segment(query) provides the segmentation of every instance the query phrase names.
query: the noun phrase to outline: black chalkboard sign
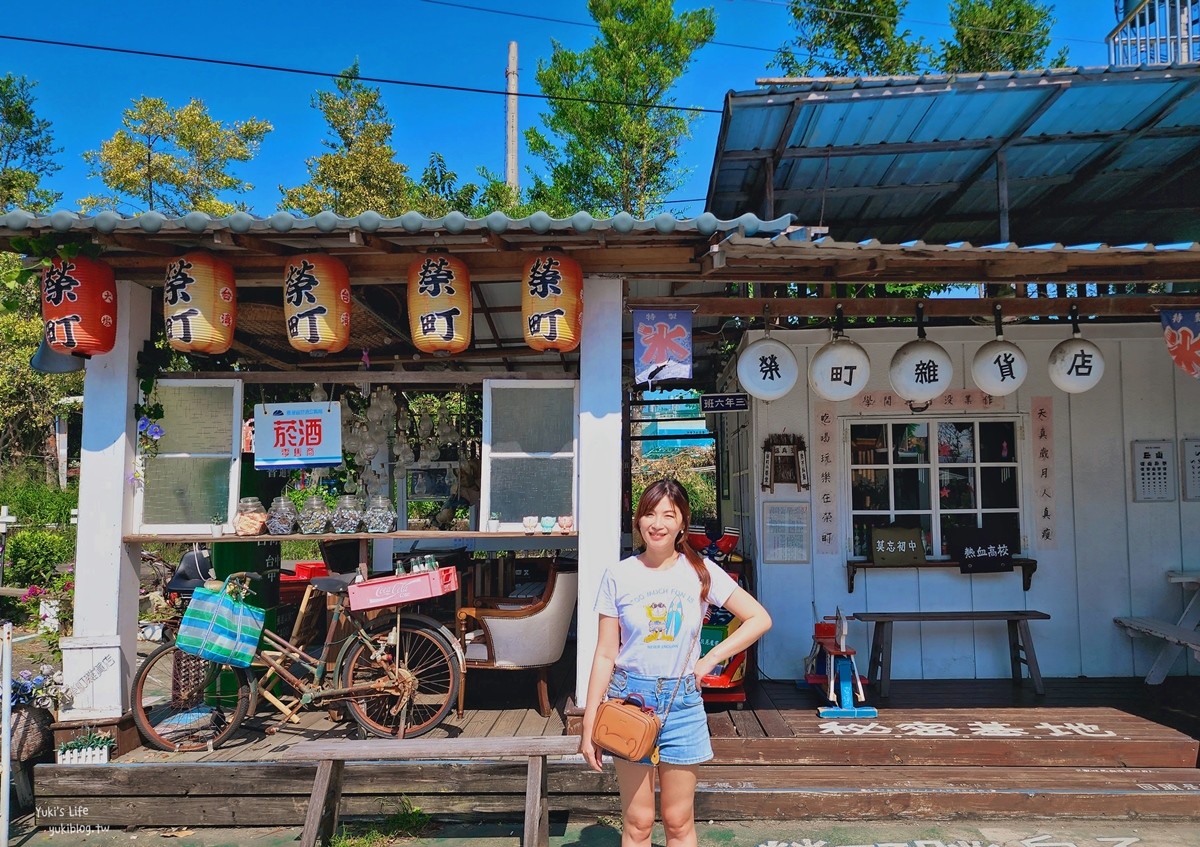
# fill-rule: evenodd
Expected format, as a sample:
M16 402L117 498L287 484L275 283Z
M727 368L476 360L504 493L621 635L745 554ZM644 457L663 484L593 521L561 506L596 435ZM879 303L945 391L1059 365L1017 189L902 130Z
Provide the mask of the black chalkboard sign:
M960 563L960 573L989 573L1012 572L1013 566L1014 546L1006 533L984 528L966 527L948 528L947 535L948 548L952 558Z

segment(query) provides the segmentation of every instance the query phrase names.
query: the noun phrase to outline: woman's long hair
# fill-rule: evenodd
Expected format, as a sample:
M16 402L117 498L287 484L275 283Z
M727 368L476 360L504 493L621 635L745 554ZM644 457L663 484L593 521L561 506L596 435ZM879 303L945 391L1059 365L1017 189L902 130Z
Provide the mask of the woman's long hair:
M640 520L653 511L664 498L668 499L681 517L681 528L674 544L675 550L686 558L696 572L701 584L700 598L707 602L711 578L701 555L687 542L686 531L691 521L690 503L686 491L677 480L665 478L652 483L643 491L633 518L633 539L635 544L645 549L645 543L640 533Z

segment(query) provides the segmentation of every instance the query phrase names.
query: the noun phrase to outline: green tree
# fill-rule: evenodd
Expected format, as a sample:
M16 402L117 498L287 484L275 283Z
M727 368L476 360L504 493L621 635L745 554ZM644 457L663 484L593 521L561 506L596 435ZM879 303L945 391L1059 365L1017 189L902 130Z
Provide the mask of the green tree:
M172 109L162 98L140 97L123 113L122 128L96 150L84 153L92 177L99 177L111 194L86 196L79 203L85 211L131 207L140 212L155 210L178 216L194 210L224 217L245 206L219 200L220 195L246 193L254 187L229 173L233 163L250 161L256 155L264 137L274 128L268 122L254 118L226 125L210 116L203 101L194 99L180 109Z
M781 47L771 66L780 68L785 75L796 77L825 76L869 76L914 74L926 67L930 57L930 49L920 37L914 40L909 30L900 28L900 19L908 0L823 0L818 5L802 0L789 0L789 7L798 36Z
M357 61L334 79L335 91L317 91L310 104L322 112L329 126L329 137L321 141L326 151L307 160L309 179L305 184L291 188L279 187L283 197L281 208L312 215L328 209L345 217L371 210L388 217L397 216L414 208L417 192L416 184L408 175L408 167L396 160L396 152L391 145L394 124L390 120L379 89L359 81L359 67Z
M6 73L0 80L0 212L18 208L37 213L46 213L60 200L62 195L41 187L41 181L61 169L53 158L62 150L55 147L50 122L37 117L34 107L36 99L31 92L35 85L23 76Z
M1064 47L1047 63L1047 54L1050 44L1050 31L1056 21L1053 15L1054 6L1041 4L1033 0L953 0L950 7L950 22L954 31L954 40L943 40L937 62L941 70L948 73L983 72L997 70L1017 70L1047 67L1065 67L1068 63L1068 50Z
M676 165L682 140L688 137L695 114L654 106L674 105L670 89L689 67L696 51L711 40L715 32L714 12L707 8L675 15L671 0L589 0L588 7L601 32L590 48L580 52L567 51L555 40L550 61L539 61L536 77L542 92L551 98L542 122L550 137L533 127L525 135L531 153L546 162L550 181L536 183L530 196L546 201L555 211L584 210L606 217L623 211L643 219L662 207L666 198L683 183L686 173Z
M0 312L0 453L6 465L35 457L43 457L59 399L65 396L82 393L83 372L58 375L41 374L30 369L29 362L44 335L41 318L17 311Z

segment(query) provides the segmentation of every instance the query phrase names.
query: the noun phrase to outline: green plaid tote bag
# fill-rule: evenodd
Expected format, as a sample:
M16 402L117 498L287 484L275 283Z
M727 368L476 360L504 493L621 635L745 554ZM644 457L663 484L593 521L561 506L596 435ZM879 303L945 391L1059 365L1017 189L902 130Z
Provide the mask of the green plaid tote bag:
M235 667L249 667L256 651L264 625L264 611L230 595L228 580L218 592L202 587L196 589L181 622L176 639L176 646L184 652L216 662L225 663Z

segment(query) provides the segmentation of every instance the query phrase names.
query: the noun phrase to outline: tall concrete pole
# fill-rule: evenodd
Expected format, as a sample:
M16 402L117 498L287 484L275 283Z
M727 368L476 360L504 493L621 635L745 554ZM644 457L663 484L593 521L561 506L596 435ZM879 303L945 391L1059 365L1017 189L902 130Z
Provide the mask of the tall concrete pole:
M506 89L508 93L506 99L506 155L505 174L506 184L515 191L519 191L517 155L518 130L517 117L518 68L517 64L518 46L514 40L508 44L508 61L506 71Z

